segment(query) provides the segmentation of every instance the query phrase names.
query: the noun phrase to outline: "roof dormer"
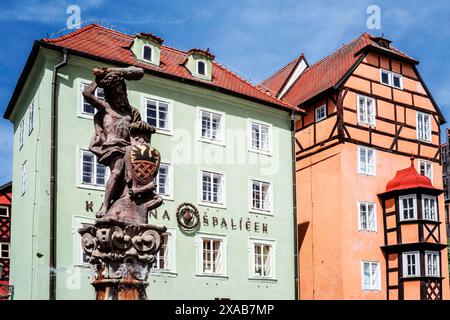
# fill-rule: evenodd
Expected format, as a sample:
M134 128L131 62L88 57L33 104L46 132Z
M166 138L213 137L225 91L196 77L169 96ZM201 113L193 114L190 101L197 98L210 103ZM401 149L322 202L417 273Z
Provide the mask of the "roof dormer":
M164 40L156 36L149 33L140 33L135 36L131 49L134 54L138 60L158 66L160 65L160 53L161 45Z
M212 71L213 65L212 61L214 60L214 55L209 52L209 49L205 50L197 49L192 49L187 52L188 56L185 62L186 67L194 77L207 80L212 80Z

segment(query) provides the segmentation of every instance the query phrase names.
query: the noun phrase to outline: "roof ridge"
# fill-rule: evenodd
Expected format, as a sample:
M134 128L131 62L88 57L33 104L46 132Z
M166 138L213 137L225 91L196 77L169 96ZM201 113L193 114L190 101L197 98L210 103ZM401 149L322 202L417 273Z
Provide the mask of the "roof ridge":
M302 52L301 54L289 62L280 69L270 76L259 83L258 85L263 85L263 83L268 81L270 80L277 75L283 71L296 60L300 60L300 58L304 57L304 53Z

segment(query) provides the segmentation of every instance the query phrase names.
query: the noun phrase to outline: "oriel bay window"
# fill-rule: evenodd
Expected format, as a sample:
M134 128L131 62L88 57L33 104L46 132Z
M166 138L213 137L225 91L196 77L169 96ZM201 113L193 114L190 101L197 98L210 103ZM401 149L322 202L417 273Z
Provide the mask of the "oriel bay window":
M406 252L402 254L403 273L403 277L411 277L420 276L420 254L417 250L417 252Z
M399 208L400 220L402 221L413 220L417 219L417 210L416 199L416 195L407 195L405 196L400 196L399 199Z
M203 275L226 275L226 237L222 236L210 235L203 235L201 234L197 236L197 241L198 255L197 259L198 263L198 274Z
M97 162L97 159L94 154L86 150L80 150L81 181L80 181L82 185L88 185L102 187L106 185L107 180L109 176L109 168Z
M438 220L437 213L437 203L436 198L437 197L433 196L422 195L422 207L423 219L428 220L436 221Z
M436 277L440 277L440 256L439 252L430 251L426 251L425 254L425 275L428 276Z

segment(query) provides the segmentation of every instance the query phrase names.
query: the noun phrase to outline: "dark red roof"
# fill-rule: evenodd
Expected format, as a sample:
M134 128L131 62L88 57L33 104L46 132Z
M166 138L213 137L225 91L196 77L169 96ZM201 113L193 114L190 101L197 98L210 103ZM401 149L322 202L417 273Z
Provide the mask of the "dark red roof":
M213 60L212 81L204 80L192 76L183 63L189 55L187 53L164 45L161 46L160 67L137 60L130 48L133 42L134 37L96 24L91 24L78 30L66 35L53 39L42 39L43 42L60 47L64 47L74 51L117 62L144 68L144 70L149 70L182 78L189 79L207 86L218 87L249 97L287 109L297 109L286 102L277 99L267 94L252 84L238 76Z
M416 63L416 61L402 52L391 46L387 49L379 44L379 37L375 37L367 33L364 33L349 43L339 48L331 54L308 68L303 72L298 80L289 90L284 96L287 101L293 105L298 106L321 93L335 86L340 81L363 54L363 49L370 48L385 52L406 60L412 63ZM264 81L270 81L272 77Z
M282 68L274 74L262 82L258 86L263 90L269 90L275 95L279 94L284 85L300 61L304 59L304 53L297 57Z
M411 161L411 166L407 168L398 171L393 179L387 183L386 188L386 192L396 191L408 189L421 188L435 189L432 184L431 180L427 177L419 174L416 170L414 166L414 158Z

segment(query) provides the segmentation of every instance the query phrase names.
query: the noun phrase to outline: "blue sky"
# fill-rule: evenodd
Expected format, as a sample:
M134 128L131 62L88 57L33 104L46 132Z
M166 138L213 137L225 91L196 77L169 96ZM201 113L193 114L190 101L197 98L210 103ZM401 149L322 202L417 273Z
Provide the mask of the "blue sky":
M383 34L393 41L393 45L420 61L419 69L427 84L446 117L450 120L450 59L450 29L447 24L450 16L450 1L366 1L362 0L332 1L269 0L235 1L228 0L164 1L157 0L119 1L97 0L67 1L63 0L45 1L28 0L24 1L2 1L0 5L0 67L0 111L2 115L35 39L43 38L66 27L66 8L74 3L81 8L81 21L97 19L106 24L114 25L116 29L129 33L149 32L164 38L166 44L182 49L199 48L210 48L217 60L256 84L304 51L309 63L314 63L338 47L366 31L379 35ZM12 153L12 125L3 118L0 122L0 184L11 179ZM378 5L381 10L381 30L367 30L366 21L368 17L366 11L369 5Z

